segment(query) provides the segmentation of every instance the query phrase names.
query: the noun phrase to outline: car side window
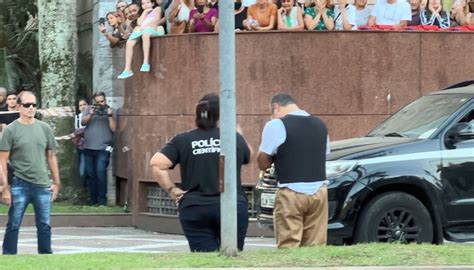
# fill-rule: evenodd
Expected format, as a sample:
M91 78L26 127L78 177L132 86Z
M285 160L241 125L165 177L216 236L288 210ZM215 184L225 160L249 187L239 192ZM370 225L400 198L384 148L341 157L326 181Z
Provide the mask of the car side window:
M469 113L458 122L461 123L467 123L469 125L468 128L471 128L469 129L474 130L474 110L470 110L472 111Z
M465 141L474 142L474 109L473 109L463 117L462 117L460 121L457 122L460 127L458 131L459 133L459 140L461 141Z
M466 114L449 129L445 135L444 139L444 143L447 149L454 149L459 148L472 147L474 140L474 109L472 109Z

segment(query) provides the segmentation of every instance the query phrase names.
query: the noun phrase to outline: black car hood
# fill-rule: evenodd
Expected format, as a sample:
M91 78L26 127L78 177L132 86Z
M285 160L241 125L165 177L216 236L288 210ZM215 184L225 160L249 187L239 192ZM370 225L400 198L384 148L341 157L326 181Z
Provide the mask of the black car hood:
M327 160L333 160L340 159L347 156L353 156L353 154L361 153L361 155L365 152L372 150L383 148L390 146L411 142L417 140L416 138L389 137L388 137L361 137L357 138L353 138L344 140L335 141L330 143L330 147L331 153L327 156Z

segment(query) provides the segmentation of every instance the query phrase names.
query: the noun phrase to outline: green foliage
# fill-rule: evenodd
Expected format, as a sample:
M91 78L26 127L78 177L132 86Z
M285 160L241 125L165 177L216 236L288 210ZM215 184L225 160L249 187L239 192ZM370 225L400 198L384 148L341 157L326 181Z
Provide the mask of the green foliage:
M272 249L242 252L238 257L230 258L221 256L217 253L176 253L156 254L134 253L95 253L43 256L32 255L8 256L0 256L0 265L8 266L8 269L117 269L172 268L211 268L252 267L257 269L267 267L332 267L355 266L403 266L474 265L474 245L466 244L424 245L376 244L365 244L363 245L314 247L278 250Z
M0 3L0 75L0 85L8 88L8 90L17 90L26 85L32 91L39 93L40 85L39 65L38 46L38 33L35 21L34 17L37 13L37 9L34 0L5 0Z

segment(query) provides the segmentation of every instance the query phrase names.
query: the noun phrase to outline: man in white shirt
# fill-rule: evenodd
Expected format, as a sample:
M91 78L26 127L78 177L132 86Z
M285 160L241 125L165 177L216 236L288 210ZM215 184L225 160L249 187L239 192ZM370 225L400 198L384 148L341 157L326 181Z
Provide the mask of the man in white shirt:
M408 21L411 21L411 17L412 18L410 5L406 1L400 0L379 0L375 5L369 18L368 25L393 25L391 26L402 28L407 26Z
M328 208L327 185L325 167L326 155L329 151L327 128L321 120L300 109L293 98L289 94L282 93L273 96L271 102L272 120L266 124L262 133L262 139L258 155L259 169L266 170L274 163L278 185L278 190L276 194L274 209L274 222L275 236L278 248L284 248L319 245L325 245L327 240Z
M354 6L350 4L347 3L347 0L336 0L335 3L334 10L334 14L335 30L357 30L356 21L356 10Z

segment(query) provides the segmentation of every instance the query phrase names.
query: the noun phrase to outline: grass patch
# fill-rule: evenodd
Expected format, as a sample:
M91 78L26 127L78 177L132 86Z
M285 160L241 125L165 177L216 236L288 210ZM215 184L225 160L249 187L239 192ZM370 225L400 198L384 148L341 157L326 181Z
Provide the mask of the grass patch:
M116 206L95 206L77 205L73 205L69 203L59 202L53 204L52 214L56 214L61 213L61 214L72 213L92 213L90 214L99 213L124 213L123 208ZM9 207L2 204L0 207L0 214L7 214ZM25 213L34 213L33 206L30 204L27 209Z
M143 268L158 268L163 267L170 268L255 267L319 267L342 266L423 266L446 265L474 265L474 245L464 244L424 245L375 244L366 244L351 246L334 246L279 250L275 249L241 252L238 257L232 258L221 257L218 253L178 253L156 254L132 253L105 253L39 256L35 255L0 256L0 265L6 266L10 269L112 269Z

